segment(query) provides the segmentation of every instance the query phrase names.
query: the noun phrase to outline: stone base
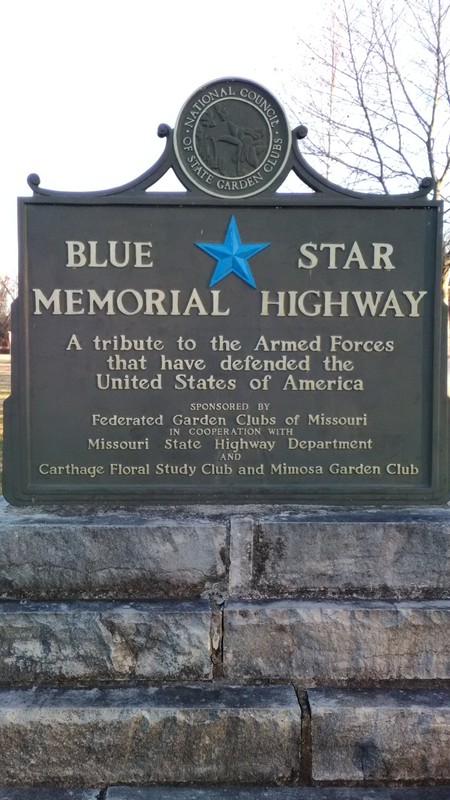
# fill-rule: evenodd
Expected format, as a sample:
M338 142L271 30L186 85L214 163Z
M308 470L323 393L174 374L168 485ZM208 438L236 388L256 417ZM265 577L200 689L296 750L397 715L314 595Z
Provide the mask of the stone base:
M27 788L17 789L12 788L8 789L4 788L0 788L0 800L98 800L101 796L101 789L39 789L28 787ZM104 792L102 800L105 798Z
M329 787L325 788L290 788L258 787L250 788L228 787L191 787L187 788L173 787L138 787L124 786L105 789L65 790L46 788L10 789L0 789L0 800L447 800L450 796L450 786L426 788L358 788Z
M450 599L450 510L446 508L392 508L348 509L296 507L206 507L117 509L67 508L13 508L0 498L0 596L6 599L119 598L135 599L188 598L224 593L233 598L319 597L393 599Z
M450 679L450 600L388 602L372 600L311 600L291 599L227 603L224 610L223 670L228 682L264 680L294 681L304 686L334 686L338 685L371 686L384 682L403 682Z
M233 787L221 788L170 788L166 789L158 787L135 789L129 787L117 788L107 790L105 800L449 800L449 787L444 787L405 789L385 789L331 788L237 788Z
M49 788L0 788L0 800L98 800L101 796L101 789L96 789L64 790ZM105 798L104 792L102 797Z
M301 712L294 689L290 687L223 687L185 686L102 689L55 689L5 690L0 693L0 785L48 785L73 787L127 783L181 783L291 784L299 780L301 747Z
M140 681L203 681L212 679L214 646L221 636L221 618L206 601L196 602L142 602L126 603L106 601L71 601L64 603L25 601L0 603L0 684L25 684L42 685L83 683L93 685L109 682Z
M0 781L1 800L247 800L450 800L450 513L449 509L200 508L168 509L14 509L4 503L0 505Z
M450 782L450 690L433 691L421 690L397 690L387 691L367 691L311 690L308 695L311 712L312 775L313 781L375 783L442 781Z

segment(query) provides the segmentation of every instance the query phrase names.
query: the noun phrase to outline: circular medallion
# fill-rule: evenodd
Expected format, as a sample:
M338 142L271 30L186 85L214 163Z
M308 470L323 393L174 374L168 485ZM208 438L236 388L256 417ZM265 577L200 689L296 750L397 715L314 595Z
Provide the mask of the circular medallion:
M203 191L216 197L233 199L253 196L267 189L282 173L290 152L291 140L289 125L283 110L275 98L264 88L255 83L236 78L228 78L213 82L202 87L194 93L181 110L174 130L174 146L179 165L190 181Z

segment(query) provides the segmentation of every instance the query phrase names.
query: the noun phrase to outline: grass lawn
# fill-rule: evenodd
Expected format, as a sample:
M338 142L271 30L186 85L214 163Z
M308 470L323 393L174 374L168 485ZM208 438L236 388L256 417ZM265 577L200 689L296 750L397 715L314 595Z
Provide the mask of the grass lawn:
M2 470L3 446L3 402L10 393L10 361L9 356L0 355L0 477Z

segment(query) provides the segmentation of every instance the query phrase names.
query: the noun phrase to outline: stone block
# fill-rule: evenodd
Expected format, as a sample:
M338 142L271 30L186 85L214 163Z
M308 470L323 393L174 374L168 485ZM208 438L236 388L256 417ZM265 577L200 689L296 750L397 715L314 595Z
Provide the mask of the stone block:
M450 679L450 601L406 601L402 602L352 601L311 601L278 600L268 601L231 602L225 607L223 654L226 681L253 680L292 680L304 685L371 684L382 681Z
M417 783L450 782L450 690L370 690L326 690L312 689L308 693L311 712L312 776L316 782L403 783Z
M96 682L134 680L206 680L212 678L212 640L220 633L211 627L216 616L211 613L208 603L202 601L116 604L109 602L75 601L63 604L28 601L16 602L7 601L0 604L0 682L45 684L70 682Z
M113 787L107 791L105 800L449 800L450 794L450 787L395 788L366 788L362 791L358 788L330 787L326 788L290 787L242 787L202 788L148 787L147 788Z
M0 788L0 800L99 800L100 789L79 789L69 790L49 788Z
M248 687L216 687L198 684L190 686L140 687L105 689L21 689L0 691L0 786L23 785L73 787L119 784L267 784L288 784L297 781L300 767L301 713L294 689L290 686Z
M450 596L450 514L448 509L356 510L339 512L319 507L312 513L307 508L302 512L236 518L231 528L230 590L233 597L272 597L307 596L366 597L415 599Z
M155 510L94 513L82 508L77 512L11 508L3 500L0 504L0 598L116 598L124 599L195 598L206 592L222 591L226 576L227 542L227 525L216 518L178 512L164 514Z

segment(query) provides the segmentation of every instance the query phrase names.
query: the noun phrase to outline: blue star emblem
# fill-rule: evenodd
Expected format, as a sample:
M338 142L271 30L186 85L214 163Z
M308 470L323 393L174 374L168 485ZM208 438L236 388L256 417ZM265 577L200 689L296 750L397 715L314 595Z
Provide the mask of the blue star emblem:
M230 220L223 244L217 243L206 243L194 242L195 245L217 260L217 264L208 287L211 287L228 275L233 273L254 288L257 287L247 260L253 256L261 250L269 246L269 242L262 243L242 244L234 214Z

